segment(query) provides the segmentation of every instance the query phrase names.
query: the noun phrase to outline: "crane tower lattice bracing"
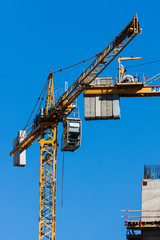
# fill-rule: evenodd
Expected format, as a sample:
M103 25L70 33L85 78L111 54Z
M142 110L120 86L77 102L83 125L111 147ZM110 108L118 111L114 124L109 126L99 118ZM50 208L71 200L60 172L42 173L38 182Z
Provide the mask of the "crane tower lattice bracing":
M47 240L45 239L54 240L55 238L55 226L56 204L56 170L57 154L56 156L57 150L57 126L53 128L55 129L50 129L45 132L41 137L41 140L39 141L40 145L40 193L39 214L39 240Z
M57 125L54 124L53 126L45 131L41 135L41 140L39 141L40 145L40 188L39 211L39 240L55 240L55 225L56 219L55 221L56 211L56 173L57 151ZM54 98L53 79L53 75L54 74L50 73L48 79L48 88L45 107L45 114L48 115L49 111L54 105Z

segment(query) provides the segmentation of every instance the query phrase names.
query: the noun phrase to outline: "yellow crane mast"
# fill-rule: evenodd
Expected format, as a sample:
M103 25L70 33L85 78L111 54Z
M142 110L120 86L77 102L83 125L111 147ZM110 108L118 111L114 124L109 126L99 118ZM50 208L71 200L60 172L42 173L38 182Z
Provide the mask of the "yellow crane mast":
M57 144L57 124L50 128L51 129L46 129L46 131L41 134L41 139L39 140L40 146L40 187L39 208L39 240L46 239L55 239L55 226L56 204L56 166ZM48 79L48 88L45 109L46 117L53 106L54 108L54 103L53 80L53 75L54 74L50 73Z
M137 16L135 16L132 20L123 30L108 46L105 50L101 52L93 62L55 103L54 103L53 80L53 73L50 73L48 79L48 89L45 108L45 112L43 117L36 128L31 130L31 132L20 141L15 144L13 149L10 153L11 156L15 155L18 151L23 151L29 147L38 137L42 137L39 141L40 145L40 188L39 221L39 240L47 240L45 239L54 240L55 238L55 228L56 206L56 173L57 151L57 131L58 123L63 121L73 110L75 108L74 101L81 93L88 94L88 91L94 91L94 89L90 87L90 84L115 58L133 39L137 34L141 32ZM111 95L114 90L114 86L108 89L104 88L100 90L102 94L106 94L108 90Z

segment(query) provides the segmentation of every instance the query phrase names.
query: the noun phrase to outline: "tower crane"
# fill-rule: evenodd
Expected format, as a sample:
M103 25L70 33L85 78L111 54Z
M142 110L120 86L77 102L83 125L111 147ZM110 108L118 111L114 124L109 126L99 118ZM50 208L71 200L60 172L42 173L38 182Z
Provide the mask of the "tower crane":
M57 133L58 123L64 121L71 112L75 109L74 100L82 93L87 95L96 93L105 94L111 94L115 93L121 96L128 95L144 95L146 90L149 95L150 88L146 89L143 84L137 83L125 83L121 82L113 86L94 87L90 85L92 82L116 57L134 38L139 33L142 31L139 25L137 14L128 25L123 30L97 57L91 64L65 92L61 96L56 103L54 99L53 82L53 73L50 72L47 83L48 84L48 88L45 107L44 111L36 118L36 123L27 136L24 130L20 130L20 137L14 141L13 149L9 154L17 158L27 150L36 139L40 137L39 144L40 142L40 186L39 209L39 240L47 240L45 239L54 240L55 238L56 208L56 173L57 151L58 144L57 137Z

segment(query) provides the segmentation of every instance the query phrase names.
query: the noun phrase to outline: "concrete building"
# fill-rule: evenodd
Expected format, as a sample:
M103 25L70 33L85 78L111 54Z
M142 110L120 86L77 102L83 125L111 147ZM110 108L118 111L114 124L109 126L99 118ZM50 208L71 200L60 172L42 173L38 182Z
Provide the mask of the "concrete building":
M144 240L160 240L160 166L156 166L150 165L149 166L145 166L144 171L144 178L142 181L142 193L141 206L141 210L127 210L126 224L127 234L127 239L130 240L137 240L135 239ZM129 216L130 211L136 213L140 212L140 216ZM137 218L139 220L134 220Z

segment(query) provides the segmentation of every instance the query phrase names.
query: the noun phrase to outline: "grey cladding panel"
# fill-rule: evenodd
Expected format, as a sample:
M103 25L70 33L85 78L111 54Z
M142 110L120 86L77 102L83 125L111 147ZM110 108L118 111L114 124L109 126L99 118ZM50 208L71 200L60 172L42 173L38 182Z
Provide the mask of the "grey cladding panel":
M88 118L90 116L89 113L90 112L89 107L89 97L85 97L84 105L85 111L85 117Z
M85 105L85 118L86 120L103 119L112 119L114 118L113 113L113 95L97 95L95 96L86 96L84 97Z
M96 117L95 116L95 97L91 97L90 100L90 116Z
M114 118L113 117L112 102L112 95L101 95L101 104L102 108L101 117L105 119L109 118L108 119Z
M85 97L85 118L91 118L95 117L95 97L91 96L87 97Z
M96 108L96 113L95 117L101 117L101 100L99 95L98 95L94 98L96 99L96 103L95 110Z
M86 120L111 119L120 119L120 113L119 96L117 95L87 95L89 96L84 96L85 108L85 118ZM113 85L113 82L111 77L104 77L100 78L96 78L91 84L93 86L97 85L98 86L102 86Z
M113 95L113 113L114 119L120 119L120 104L119 95Z

